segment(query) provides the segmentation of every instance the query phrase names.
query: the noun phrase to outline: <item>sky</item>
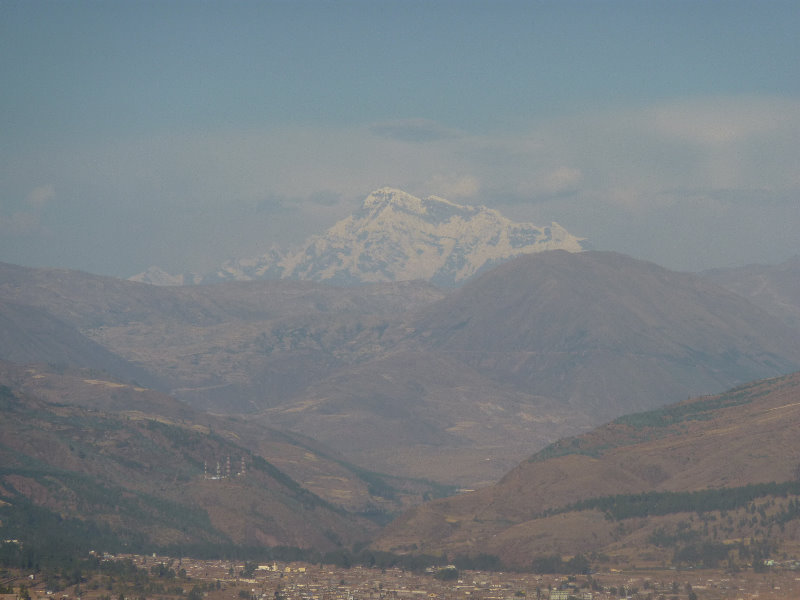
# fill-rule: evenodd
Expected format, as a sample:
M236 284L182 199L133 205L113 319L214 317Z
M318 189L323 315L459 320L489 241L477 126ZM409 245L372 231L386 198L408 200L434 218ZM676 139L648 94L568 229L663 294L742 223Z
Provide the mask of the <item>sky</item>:
M372 190L389 185L419 196L438 195L462 204L489 206L516 220L545 225L554 220L595 249L618 251L674 269L690 271L755 263L777 264L800 252L800 1L766 1L530 0L210 1L84 1L0 0L0 261L28 266L68 268L125 278L156 264L170 272L209 272L228 259L257 257L275 246L290 248L354 211Z

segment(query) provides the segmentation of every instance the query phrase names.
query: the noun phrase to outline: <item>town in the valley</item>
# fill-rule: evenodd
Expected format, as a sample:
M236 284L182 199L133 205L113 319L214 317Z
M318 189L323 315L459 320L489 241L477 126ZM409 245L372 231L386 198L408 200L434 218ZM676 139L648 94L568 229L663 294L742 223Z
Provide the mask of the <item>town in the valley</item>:
M224 560L201 560L150 555L105 555L94 562L99 568L77 572L66 569L57 574L8 570L4 572L0 600L379 600L533 600L614 600L622 598L636 600L794 600L800 598L800 562L773 563L761 573L748 569L733 573L717 570L610 570L577 575L562 575L504 572L458 571L453 565L436 565L418 572L395 568L374 568L359 566L343 568L320 564L272 561L261 563Z

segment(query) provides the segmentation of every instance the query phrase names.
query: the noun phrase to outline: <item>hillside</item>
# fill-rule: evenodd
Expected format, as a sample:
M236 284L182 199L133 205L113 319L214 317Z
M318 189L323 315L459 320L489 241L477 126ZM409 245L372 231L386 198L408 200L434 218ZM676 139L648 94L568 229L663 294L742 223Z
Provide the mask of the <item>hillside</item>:
M61 530L78 539L114 551L163 547L292 546L327 550L361 541L373 533L384 515L444 491L420 481L406 481L357 469L315 443L231 418L221 418L200 413L164 395L108 378L101 372L73 369L57 372L43 366L21 366L0 362L0 401L4 418L0 422L0 516L5 537L33 541L47 535L52 522L61 520Z
M705 279L741 295L770 313L784 320L790 326L794 328L800 327L800 256L796 256L778 265L750 265L742 267L710 270L699 274Z
M800 554L800 438L796 435L800 414L800 373L741 386L720 395L696 398L653 411L625 416L585 434L557 442L519 465L494 486L461 496L435 501L411 510L387 528L373 546L386 550L457 554L495 553L509 564L529 565L535 557L555 553L568 557L580 552L599 561L623 564L670 564L711 548L720 556L746 562L751 551Z
M266 424L301 432L334 448L355 462L375 470L411 477L421 477L469 488L487 485L506 472L531 452L562 436L587 429L593 419L552 399L530 394L510 386L504 386L447 357L424 351L406 352L385 352L373 360L338 372L309 387L299 400L281 404L264 412L257 420Z
M750 380L788 373L800 367L800 334L739 296L706 282L694 275L667 270L651 263L608 252L571 253L556 251L519 257L475 278L442 300L422 309L409 325L412 331L403 342L457 359L489 377L542 396L557 398L571 407L601 419L650 408L693 395L715 392Z
M158 378L144 369L127 361L101 345L82 334L79 329L66 323L39 307L0 300L0 360L19 363L42 362L57 365L69 365L100 369L124 379L137 381L150 386L159 386Z
M310 386L302 394L267 409L263 419L321 439L361 463L378 470L431 478L472 488L498 477L512 464L548 442L628 412L656 407L697 394L715 392L753 379L784 374L800 368L800 334L741 297L690 274L678 273L615 253L554 251L518 257L479 276L440 299L405 315L401 323L382 332L371 360L344 366Z
M0 317L0 326L22 321L14 314L2 320L3 307L26 306L39 311L38 328L48 319L60 325L58 331L52 326L46 339L48 347L35 346L38 351L20 355L19 333L0 337L0 356L23 362L53 362L53 356L64 357L66 348L75 346L75 358L64 362L78 366L99 366L123 378L134 379L180 398L197 407L222 412L252 412L298 394L310 383L373 352L381 335L403 312L441 298L443 294L428 283L412 282L343 288L307 282L279 281L245 282L167 288L56 269L28 269L0 263ZM82 359L81 347L103 348L108 356L100 366ZM113 367L117 364L127 365L127 370ZM31 327L28 334L36 335L36 327Z

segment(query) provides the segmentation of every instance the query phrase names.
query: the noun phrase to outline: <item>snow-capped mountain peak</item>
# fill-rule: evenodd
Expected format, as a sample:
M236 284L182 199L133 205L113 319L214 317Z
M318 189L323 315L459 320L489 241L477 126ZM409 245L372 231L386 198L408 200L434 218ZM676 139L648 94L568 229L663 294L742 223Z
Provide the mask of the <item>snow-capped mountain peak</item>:
M202 278L198 275L193 273L188 273L176 275L171 274L156 266L152 266L143 272L129 278L128 280L162 286L174 286L191 285L200 283Z
M576 237L554 222L544 227L512 221L493 209L458 204L437 196L419 198L398 189L383 187L369 194L359 209L321 234L309 237L298 251L286 254L274 249L257 259L229 261L207 280L284 278L321 281L342 284L423 279L441 285L455 285L484 269L520 254L556 249L575 252L583 250L583 239Z
M424 208L422 200L403 191L388 187L384 187L374 191L367 196L364 201L362 207L363 210L378 210L390 207L407 210L413 212L424 212Z
M401 190L389 187L385 187L377 190L368 195L363 204L362 210L370 210L391 208L395 210L402 210L419 214L427 214L429 207L444 206L449 206L458 209L469 208L457 204L441 197L432 195L424 199L421 199Z

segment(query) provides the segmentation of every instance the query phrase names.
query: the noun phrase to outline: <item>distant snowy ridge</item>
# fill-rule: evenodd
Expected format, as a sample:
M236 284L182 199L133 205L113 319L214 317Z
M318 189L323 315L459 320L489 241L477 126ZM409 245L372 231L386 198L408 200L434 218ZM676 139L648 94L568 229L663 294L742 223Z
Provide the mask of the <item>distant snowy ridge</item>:
M175 275L169 273L157 266L152 266L143 272L133 276L127 279L133 281L147 283L154 285L165 286L172 286L189 285L201 283L203 277L192 273Z
M420 279L447 286L461 283L479 271L518 255L558 249L577 252L584 250L583 239L571 234L555 222L545 227L511 221L494 209L461 205L433 195L423 199L393 188L382 188L371 193L356 212L335 224L323 234L310 236L296 252L284 253L276 248L257 258L227 262L213 274L203 278L203 282L229 280L288 279L320 281L341 284L400 281ZM140 281L148 280L141 274L135 277ZM164 274L159 278L165 282L169 279Z

